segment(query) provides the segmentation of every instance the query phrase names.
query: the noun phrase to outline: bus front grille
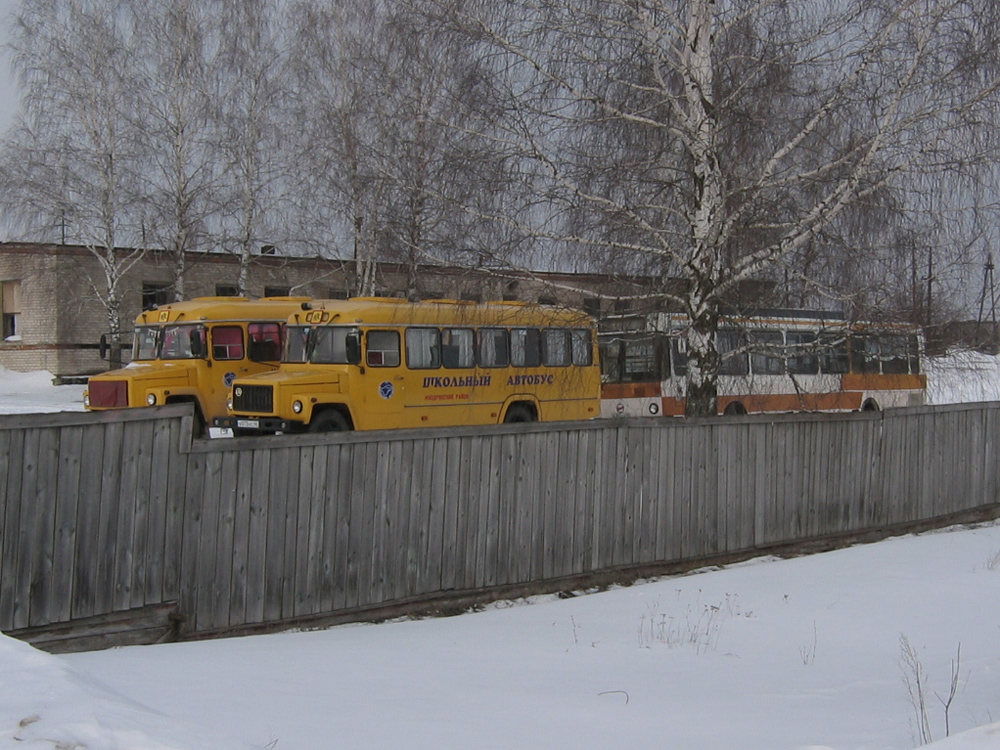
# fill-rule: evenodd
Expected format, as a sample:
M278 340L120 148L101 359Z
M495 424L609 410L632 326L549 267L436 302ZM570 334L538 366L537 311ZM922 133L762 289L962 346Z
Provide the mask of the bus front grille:
M88 385L91 408L122 408L128 406L128 393L127 382L122 380L91 380Z
M238 385L234 388L233 397L233 411L237 413L271 413L273 409L273 390L271 386L253 385Z

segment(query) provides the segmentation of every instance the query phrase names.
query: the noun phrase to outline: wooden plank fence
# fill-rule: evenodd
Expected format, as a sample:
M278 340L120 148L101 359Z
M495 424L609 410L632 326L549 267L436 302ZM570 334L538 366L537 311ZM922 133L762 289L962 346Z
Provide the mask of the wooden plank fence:
M872 414L756 416L699 420L637 420L374 433L191 441L191 417L184 405L112 413L0 416L0 630L28 638L84 622L91 638L102 616L120 623L131 612L153 633L150 612L173 618L158 637L174 637L182 620L185 635L197 637L348 618L375 617L449 601L461 603L632 577L799 544L994 512L1000 502L1000 457L997 452L1000 403L897 410Z

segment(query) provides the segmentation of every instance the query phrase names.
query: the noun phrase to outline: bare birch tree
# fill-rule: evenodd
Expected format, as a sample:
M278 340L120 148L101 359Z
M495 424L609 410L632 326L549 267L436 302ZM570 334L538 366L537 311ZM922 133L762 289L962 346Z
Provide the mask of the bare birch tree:
M4 149L2 179L4 208L30 232L42 229L49 240L55 230L61 238L81 244L96 258L104 278L90 280L91 287L106 309L109 334L116 343L122 330L121 308L122 278L144 253L130 218L138 192L138 160L134 113L135 91L128 66L136 52L130 14L118 0L23 0L12 35L13 63L21 84L24 111Z
M286 170L285 157L289 133L302 125L289 118L286 98L289 82L286 78L289 52L281 34L279 4L274 0L223 0L219 5L221 13L220 88L221 113L218 134L226 185L224 225L229 244L239 260L237 285L240 294L247 294L250 265L260 246L280 244L284 236L281 219L284 214L285 194L297 180L293 167Z
M212 29L218 25L207 4L193 0L131 0L142 55L134 60L133 74L137 99L135 115L145 160L142 213L144 244L166 249L174 257L173 294L176 300L185 299L185 281L189 252L206 245L211 216L218 210L216 195L218 187L217 164L220 153L217 124L218 75L215 67L216 49Z
M643 267L665 279L680 278L681 286L660 285L660 296L688 314L687 413L715 414L720 357L714 345L721 310L743 284L789 271L804 286L834 285L837 278L803 278L805 258L830 270L830 236L840 237L839 247L878 247L893 220L904 226L922 211L920 188L936 181L951 183L959 193L966 178L995 155L995 141L987 124L996 117L998 74L998 7L986 0L825 0L803 4L760 0L586 0L568 5L554 0L518 0L505 4L471 4L450 16L490 57L509 109L501 124L510 158L520 160L529 195L548 204L533 230L564 246ZM857 255L851 262L862 272L878 269Z
M455 263L498 253L503 242L502 227L482 220L483 215L496 212L509 185L504 162L490 144L474 137L469 118L485 122L484 107L470 107L485 81L482 61L468 55L463 42L405 2L334 2L302 5L294 14L299 20L296 43L303 139L300 164L312 166L313 199L310 203L319 216L336 214L346 248L356 261L358 293L373 293L378 260L398 262L408 268L407 297L419 296L417 268L422 263Z

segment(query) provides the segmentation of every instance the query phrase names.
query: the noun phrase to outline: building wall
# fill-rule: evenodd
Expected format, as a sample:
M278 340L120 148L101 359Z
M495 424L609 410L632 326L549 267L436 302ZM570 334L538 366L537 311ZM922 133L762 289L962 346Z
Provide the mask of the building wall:
M57 376L88 375L108 369L109 363L99 357L99 337L109 330L107 311L101 300L107 284L98 259L84 247L25 243L0 243L0 281L21 281L20 337L10 340L0 340L0 366L19 371L46 370ZM625 282L595 275L503 273L486 269L423 266L418 271L417 294L422 298L439 298L489 300L513 299L528 302L558 303L595 312L594 300L605 309L614 309L613 296L633 294L639 282ZM319 298L350 296L355 290L354 265L352 261L260 255L251 267L249 297L261 297L269 287L287 288L292 295ZM122 281L122 329L128 331L142 309L144 284L169 286L174 274L174 259L167 253L149 251L129 269ZM216 295L218 285L236 286L238 266L236 257L219 253L190 254L183 298ZM376 295L406 297L408 269L394 264L380 264L376 282Z

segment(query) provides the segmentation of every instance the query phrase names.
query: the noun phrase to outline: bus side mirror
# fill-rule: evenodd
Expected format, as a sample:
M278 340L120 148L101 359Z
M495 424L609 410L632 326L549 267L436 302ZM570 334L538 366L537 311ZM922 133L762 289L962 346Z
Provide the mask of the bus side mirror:
M201 331L197 329L192 329L189 336L190 340L190 349L192 357L197 358L203 358L205 355L205 349L201 335Z
M361 340L359 331L353 331L348 333L345 341L347 360L349 364L360 364L361 360Z
M108 340L106 334L101 334L99 342L99 355L102 360L107 359L108 351Z

